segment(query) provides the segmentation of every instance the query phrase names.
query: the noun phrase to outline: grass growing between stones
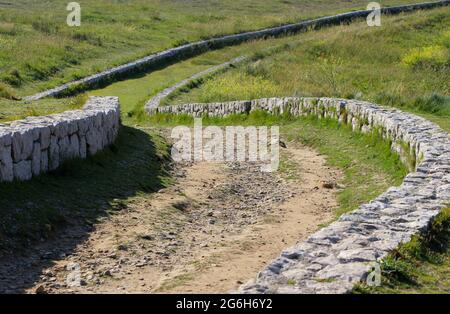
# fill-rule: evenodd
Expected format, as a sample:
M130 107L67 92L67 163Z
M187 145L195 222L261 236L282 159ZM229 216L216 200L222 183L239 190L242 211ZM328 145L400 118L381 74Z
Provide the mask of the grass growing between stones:
M426 233L419 236L415 236L412 241L403 245L392 253L381 262L382 276L382 282L380 287L370 287L364 284L360 285L354 289L354 293L413 293L430 294L435 293L446 294L450 293L450 254L449 250L450 230L450 207L446 207L435 219Z
M49 237L62 225L92 225L101 218L109 215L123 208L124 202L128 202L132 197L141 193L151 193L168 184L171 180L167 172L168 148L162 137L153 132L149 133L127 127L122 127L117 140L115 144L97 155L86 160L74 160L68 162L55 172L38 177L28 182L0 183L0 253L26 246L33 241Z
M374 198L391 186L397 186L401 183L408 170L401 162L398 156L390 150L390 142L383 140L376 134L368 134L354 133L348 125L340 125L337 121L330 119L319 119L312 117L293 118L288 115L278 116L261 111L255 111L247 115L233 115L223 118L203 118L203 125L217 125L221 126L234 125L280 125L280 132L287 141L297 141L316 149L327 158L329 164L342 170L345 176L342 183L343 189L338 192L339 207L336 211L336 216L357 208L360 205ZM185 115L158 114L147 118L147 123L161 126L192 125L193 121L192 117Z

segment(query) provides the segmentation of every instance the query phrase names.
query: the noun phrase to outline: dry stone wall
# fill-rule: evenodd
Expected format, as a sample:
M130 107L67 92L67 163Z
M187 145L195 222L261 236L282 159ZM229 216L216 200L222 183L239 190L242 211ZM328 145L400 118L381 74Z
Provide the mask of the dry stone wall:
M141 70L144 68L179 59L197 55L207 50L220 48L226 46L235 45L246 41L274 36L279 36L297 32L308 29L347 22L353 19L365 17L373 11L365 10L360 10L321 18L270 28L204 40L169 49L137 60L84 78L76 81L70 82L54 88L23 98L27 101L34 101L45 97L61 95L73 88L81 87L83 89L89 88L90 86L110 80L115 77ZM382 8L381 11L384 14L400 14L398 13L424 9L429 9L450 4L450 0L444 0L440 1L430 2L416 4Z
M162 113L185 114L196 116L226 116L230 114L247 113L256 110L264 110L276 114L290 113L295 116L314 115L320 118L329 117L350 125L355 132L379 132L383 137L392 141L392 148L404 156L410 156L404 160L414 161L412 172L407 175L400 187L393 187L369 203L361 206L356 210L342 216L335 222L313 234L305 241L285 251L258 274L257 278L238 289L243 293L345 293L350 291L355 284L366 278L373 265L402 243L409 241L413 235L425 229L442 208L450 204L450 137L448 133L432 123L420 117L394 109L382 107L364 101L326 98L297 98L290 97L206 104L190 104L160 107L149 111Z
M204 71L198 73L178 83L167 88L160 92L149 100L145 105L145 110L148 111L158 107L164 98L168 97L175 92L181 88L185 87L199 79L204 79L210 76L226 70L228 67L235 66L249 59L245 56L241 56L230 61L210 68Z
M29 117L23 120L17 120L7 124L0 124L0 182L17 180L21 181L30 179L34 176L56 169L66 160L77 158L84 158L97 152L112 143L116 139L120 124L120 112L119 101L117 97L91 97L82 110L67 111L63 113L37 117Z

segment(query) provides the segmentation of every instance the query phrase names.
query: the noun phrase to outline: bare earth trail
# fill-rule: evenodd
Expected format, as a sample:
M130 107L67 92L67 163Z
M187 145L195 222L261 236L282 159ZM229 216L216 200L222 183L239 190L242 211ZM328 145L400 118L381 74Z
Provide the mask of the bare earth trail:
M289 143L280 153L289 165L288 170L271 174L261 172L258 164L242 163L210 163L206 162L178 164L174 168L175 184L154 194L138 195L125 204L121 211L97 224L84 240L80 242L69 256L47 257L45 262L47 266L35 265L43 269L33 283L24 288L27 293L131 293L186 292L208 293L229 292L253 277L269 262L287 248L302 240L333 218L333 209L337 206L334 189L325 188L323 183L340 181L341 173L325 165L325 159L309 148L295 143ZM81 275L81 286L73 286L66 280ZM53 243L47 243L37 250L41 256ZM26 272L26 265L14 265L22 271L21 278ZM8 272L7 266L1 265L0 274ZM68 238L77 237L74 230ZM73 270L73 266L79 266L79 273ZM14 288L22 289L19 282ZM65 237L58 244L63 245ZM34 263L43 263L38 259Z

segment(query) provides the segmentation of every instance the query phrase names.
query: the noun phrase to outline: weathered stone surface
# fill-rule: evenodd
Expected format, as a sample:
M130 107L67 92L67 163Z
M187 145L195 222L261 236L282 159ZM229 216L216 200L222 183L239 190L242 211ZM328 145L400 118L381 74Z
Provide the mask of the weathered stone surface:
M0 181L27 180L44 172L57 169L66 159L85 158L90 154L94 154L115 140L120 124L120 109L117 97L91 97L82 110L76 110L43 117L30 117L23 120L17 120L7 124L0 124ZM86 133L89 133L92 146L88 153L86 139Z
M58 168L60 164L60 158L59 160L60 152L59 154L60 149L58 143L58 138L55 136L51 136L49 150L49 170L54 170Z
M86 139L83 135L80 139L80 145L79 152L80 158L86 158L87 154L87 148Z
M354 284L364 279L370 269L369 265L381 259L400 244L409 241L413 235L426 229L431 221L450 201L450 135L434 124L422 118L394 109L381 107L364 101L324 98L302 98L288 97L205 104L186 104L153 108L149 113L162 112L181 114L220 116L247 113L256 110L265 110L273 114L288 112L295 116L312 115L335 118L342 123L349 123L355 132L370 132L375 129L393 142L392 149L398 152L412 172L406 176L401 186L391 188L368 204L363 205L355 211L341 216L339 220L313 234L304 242L284 252L260 272L256 280L241 287L239 291L245 293L345 293L352 289ZM416 164L410 164L408 160L416 160ZM406 157L406 153L415 158Z
M49 171L48 151L49 150L43 150L45 151L41 151L40 167L41 173L45 173L45 172Z
M33 150L33 132L29 128L23 129L19 128L12 133L12 139L13 159L15 163L19 161L24 160L30 157Z
M76 158L80 156L80 145L79 141L78 136L77 134L72 134L69 139L70 146L69 147L69 158Z
M14 163L13 169L14 171L14 175L15 179L22 181L28 180L31 179L32 175L32 164L31 160L24 160L17 163Z
M11 145L7 146L0 146L0 177L3 181L7 181L8 182L12 181L14 177L13 167L12 152L11 154L12 149Z
M39 142L35 142L34 145L34 147L32 155L32 174L33 176L37 176L40 174L41 170L41 147Z
M48 127L44 127L40 129L40 137L41 149L43 150L48 148L50 144L50 134L51 136L50 128Z

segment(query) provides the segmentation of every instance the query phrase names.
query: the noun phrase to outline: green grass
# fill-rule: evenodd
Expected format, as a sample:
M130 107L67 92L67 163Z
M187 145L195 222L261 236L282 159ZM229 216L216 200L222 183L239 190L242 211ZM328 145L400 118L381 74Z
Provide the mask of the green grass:
M450 112L448 76L448 51L450 44L449 7L434 10L383 18L382 28L369 28L362 22L289 37L252 42L211 52L146 74L142 73L89 93L93 95L112 95L120 97L125 125L166 126L192 123L192 118L185 116L158 115L148 118L143 111L143 103L159 91L202 70L244 54L260 54L275 46L282 47L276 54L268 54L262 59L212 78L199 88L179 95L174 102L231 100L272 96L332 96L364 99L418 113L450 130ZM61 0L43 1L17 0L10 6L0 6L0 122L78 108L84 103L86 96L58 99L45 99L30 105L13 99L73 79L78 78L159 50L208 36L258 28L366 6L367 1L284 0L270 1L178 1L136 0L127 2L127 14L122 14L124 1L83 1L83 27L73 30L64 25L66 2ZM102 153L85 161L76 160L69 162L57 171L26 182L0 185L0 250L5 252L52 235L60 226L81 219L90 225L120 209L136 195L152 192L171 182L167 172L167 144L154 132L147 133L125 126L121 131L117 143ZM282 135L289 140L304 142L326 156L329 165L340 169L344 172L343 188L338 194L339 207L336 216L349 211L372 199L391 186L400 184L407 171L397 156L390 151L390 145L374 134L366 135L353 133L349 128L330 120L271 116L263 112L255 112L247 116L235 115L223 119L213 118L204 119L204 124L281 125ZM429 239L446 227L448 237L448 215L444 213L427 238L418 238L402 248L384 264L385 286L371 292L448 292L449 252L435 252ZM382 5L414 2L406 1L384 1Z
M318 31L293 37L290 45L283 51L208 80L201 86L179 96L173 103L200 102L210 102L280 96L321 96L363 99L387 106L392 106L423 115L439 124L446 130L450 130L450 87L448 83L450 70L450 7L394 16L383 16L381 27L370 28L363 22L323 29Z
M364 284L360 285L354 289L354 293L407 293L436 294L434 293L446 294L450 293L450 254L449 250L450 230L450 206L441 212L435 219L426 233L419 236L415 236L412 241L403 245L392 253L381 262L382 276L382 284L378 287L370 287Z
M0 99L0 123L2 123L25 118L31 116L39 116L63 112L69 110L81 109L87 100L87 94L80 94L73 97L61 99L56 99L52 98L48 99L44 99L30 103L28 103L21 101L9 101Z
M7 84L22 96L100 71L152 53L193 41L208 37L257 29L355 9L364 9L368 2L364 0L340 0L336 1L322 0L214 0L210 1L196 0L185 1L179 0L81 0L82 19L80 27L69 27L66 23L68 0L48 0L44 1L24 0L14 0L0 4L0 82ZM383 5L402 4L421 1L407 0L384 0Z
M339 207L336 211L337 217L346 212L355 209L360 205L374 198L391 186L399 186L408 170L401 162L398 156L390 150L390 142L384 140L375 133L369 134L353 133L349 125L341 125L336 121L329 119L319 119L312 117L293 118L288 115L277 116L261 111L256 111L246 115L231 115L224 118L217 118L203 117L203 125L280 125L281 134L286 140L299 142L314 148L320 153L326 156L327 163L331 166L341 169L345 175L342 182L343 188L338 194ZM193 118L186 115L156 114L141 121L142 124L156 125L160 126L193 125Z
M325 156L328 164L343 171L344 177L342 182L343 188L337 196L339 206L336 211L337 217L344 213L355 209L361 205L373 199L392 186L400 185L408 171L406 167L400 161L398 156L391 151L389 142L382 140L379 135L374 133L367 135L352 132L351 127L339 125L335 120L320 120L313 118L303 118L301 122L286 129L286 136L290 139L297 140L315 149Z
M288 38L280 39L271 38L266 40L258 40L232 47L226 47L222 49L214 51L210 51L204 54L151 72L146 74L138 74L132 78L115 82L106 87L87 92L89 95L104 96L115 95L119 97L121 104L122 113L124 120L128 120L129 118L144 117L144 104L153 96L162 90L179 82L195 74L214 66L228 61L239 56L247 55L255 59L259 59L263 56L275 53L283 49L288 41Z
M449 9L445 8L383 18L383 29L379 30L359 24L337 27L281 38L273 38L255 41L206 53L196 57L146 73L137 74L126 80L119 81L103 88L88 92L89 95L119 96L121 102L122 116L125 123L135 123L135 119L144 116L143 105L152 95L194 74L242 55L251 56L258 61L251 63L246 63L234 70L216 76L198 89L193 90L189 93L181 93L173 102L201 101L237 99L278 95L328 95L330 86L337 85L332 81L327 83L326 68L334 68L333 61L324 62L322 57L315 55L322 50L327 51L333 56L339 51L341 60L345 57L351 58L341 67L338 82L347 88L355 91L364 88L368 90L367 94L360 92L336 94L339 96L358 97L390 106L394 105L420 114L449 130L448 99L448 85L445 79L436 75L435 70L411 69L401 63L401 58L412 51L418 46L429 46L448 37L442 37L442 29L448 29L445 16ZM19 102L0 99L0 111L4 120L28 115L30 105ZM45 99L32 105L36 113L66 110L66 99ZM373 47L376 41L381 42L389 58L380 58ZM323 79L319 76L312 81L309 74L319 69ZM285 74L290 80L284 80ZM356 49L349 47L354 44ZM419 76L422 80L415 80ZM387 65L382 64L385 60Z
M34 241L38 241L51 235L62 226L76 222L91 225L97 222L99 218L107 216L123 208L123 204L132 200L134 196L155 191L171 182L168 172L169 149L163 138L155 132L146 133L137 129L122 126L118 139L114 145L93 157L86 160L74 160L68 162L55 172L40 176L28 182L15 182L8 184L0 184L0 250L0 254L27 246Z

